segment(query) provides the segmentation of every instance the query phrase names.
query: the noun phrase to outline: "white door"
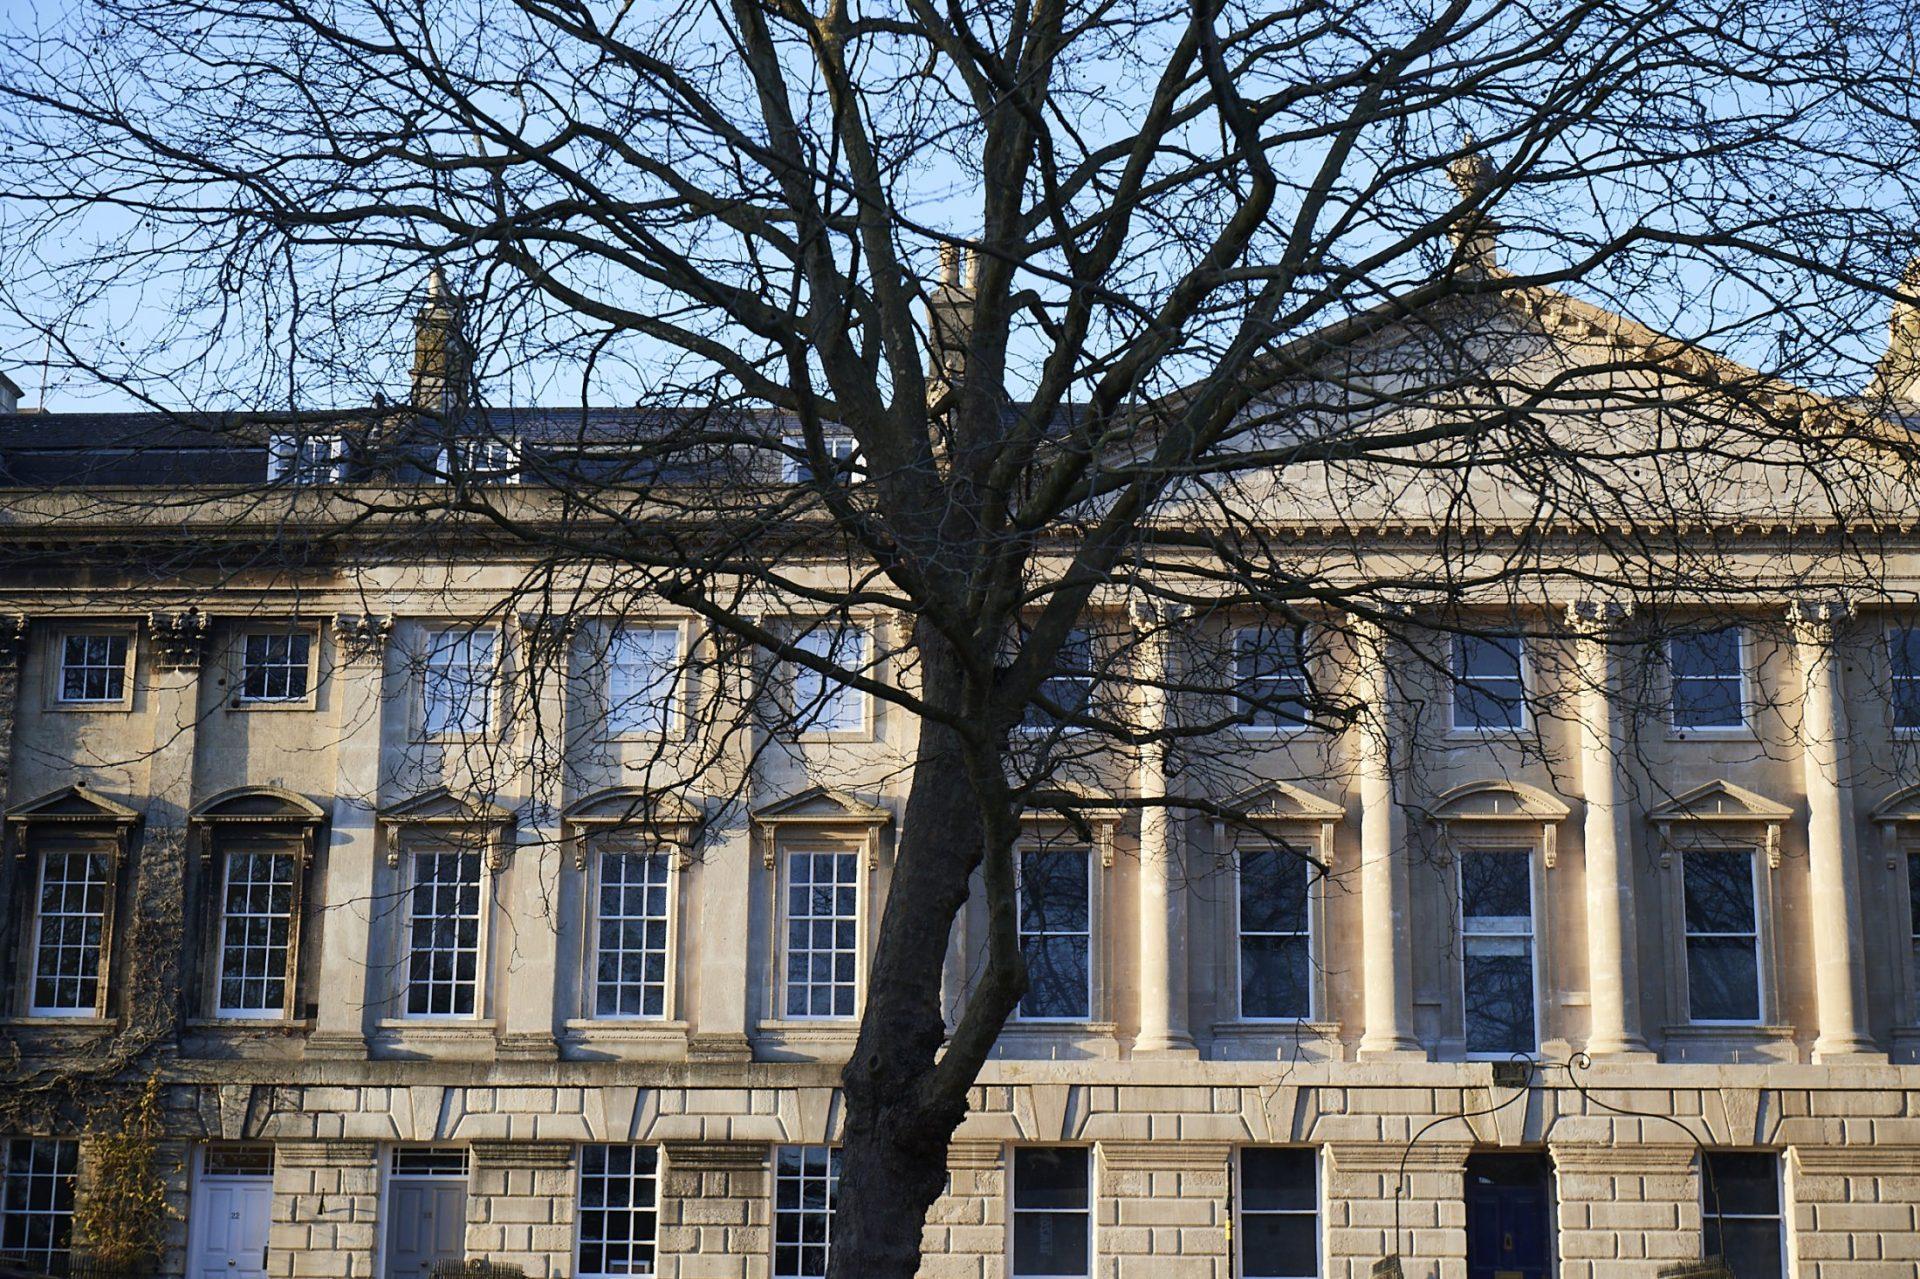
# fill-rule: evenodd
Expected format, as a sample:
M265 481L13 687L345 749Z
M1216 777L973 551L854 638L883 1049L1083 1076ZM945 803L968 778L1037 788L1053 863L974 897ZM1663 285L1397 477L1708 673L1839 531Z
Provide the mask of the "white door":
M265 1279L267 1243L273 1185L270 1177L205 1176L200 1179L191 1205L189 1279Z
M387 1205L389 1223L386 1236L386 1273L389 1279L425 1279L435 1262L443 1260L461 1261L465 1256L466 1182L449 1178L393 1179L389 1182Z

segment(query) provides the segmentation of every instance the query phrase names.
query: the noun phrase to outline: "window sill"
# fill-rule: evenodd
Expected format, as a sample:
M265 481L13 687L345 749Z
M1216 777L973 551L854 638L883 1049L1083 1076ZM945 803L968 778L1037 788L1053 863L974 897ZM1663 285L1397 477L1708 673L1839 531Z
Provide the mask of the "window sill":
M1478 728L1467 726L1454 726L1449 728L1444 736L1446 740L1464 742L1522 739L1532 736L1534 732L1532 724L1515 727L1494 727Z
M1678 728L1668 727L1664 740L1674 743L1709 742L1756 743L1760 739L1751 727L1729 728Z
M1005 1060L1118 1060L1117 1024L1111 1022L1079 1021L1010 1021L1003 1029L993 1051L993 1058Z
M188 1017L183 1024L189 1029L203 1031L223 1031L227 1032L266 1031L283 1034L308 1032L314 1027L313 1019L308 1018L216 1016L209 1017Z
M100 1017L89 1014L84 1015L30 1014L0 1018L0 1026L42 1029L109 1030L118 1027L118 1019L113 1017Z
M268 700L229 700L224 706L227 711L237 713L311 712L317 709L317 700L310 696L302 699Z
M131 697L113 701L84 701L72 702L50 699L42 709L57 713L131 713L134 709Z
M1664 1027L1661 1060L1670 1063L1694 1062L1718 1064L1753 1063L1793 1063L1802 1059L1794 1041L1794 1027L1786 1025L1743 1023L1687 1023Z
M558 1040L562 1058L589 1060L685 1060L690 1036L689 1022L676 1020L608 1019L574 1019L566 1022Z
M1339 1061L1343 1058L1340 1042L1340 1023L1301 1019L1293 1021L1270 1020L1266 1021L1240 1020L1213 1024L1209 1029L1212 1046L1209 1057L1219 1060Z

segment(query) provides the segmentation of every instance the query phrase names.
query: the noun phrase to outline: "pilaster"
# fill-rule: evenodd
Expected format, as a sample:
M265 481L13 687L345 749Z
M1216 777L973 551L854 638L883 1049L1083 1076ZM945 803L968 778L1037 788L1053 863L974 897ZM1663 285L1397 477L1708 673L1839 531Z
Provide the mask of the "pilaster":
M522 814L514 832L519 845L500 883L503 898L500 967L504 987L497 1053L501 1060L552 1060L558 1058L555 1018L558 968L560 883L563 860L560 821L566 754L564 701L573 628L569 620L542 615L520 618L525 687L514 703L530 709L516 716L513 725L518 746L512 797Z

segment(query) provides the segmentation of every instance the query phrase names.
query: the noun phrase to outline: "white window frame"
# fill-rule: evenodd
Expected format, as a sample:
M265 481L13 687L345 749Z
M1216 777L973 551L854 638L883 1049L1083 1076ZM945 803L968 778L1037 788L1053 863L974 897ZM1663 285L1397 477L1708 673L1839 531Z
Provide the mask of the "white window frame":
M1752 734L1752 716L1755 699L1752 684L1750 640L1746 626L1733 624L1726 626L1692 629L1669 635L1663 643L1663 655L1668 684L1666 692L1666 722L1669 735L1677 739L1746 737ZM1734 632L1736 670L1733 675L1721 674L1687 677L1697 682L1737 683L1740 719L1738 724L1692 726L1680 724L1677 719L1676 693L1679 680L1675 673L1674 650L1675 643L1700 634L1717 634L1728 631Z
M50 666L49 706L65 710L123 710L131 708L138 643L136 633L128 628L74 627L60 630L53 636ZM67 650L69 640L93 639L120 640L125 647L119 667L121 688L117 695L98 698L65 696L65 674L68 669ZM112 672L116 668L110 661L98 664L82 662L80 669Z
M474 437L457 440L449 447L442 447L435 456L434 479L436 483L445 484L453 482L456 461L462 482L487 486L519 485L522 481L522 453L520 441L511 438Z
M806 437L801 434L784 434L782 438L781 473L782 482L788 484L811 483L813 477L804 456L807 448ZM832 461L845 464L849 473L861 470L861 459L857 441L853 435L843 432L825 432L822 437L823 450Z
M1526 634L1518 632L1467 633L1449 635L1449 730L1456 735L1491 736L1508 736L1527 733L1533 728L1529 696L1533 683L1529 645ZM1470 641L1488 642L1510 640L1518 645L1518 671L1519 695L1514 704L1518 709L1518 722L1511 725L1478 725L1463 723L1461 719L1462 700L1461 693L1464 688L1494 681L1492 677L1466 675L1463 670L1463 644ZM1495 699L1503 704L1505 699Z
M858 1020L863 1010L866 981L866 914L868 907L868 887L864 852L855 845L827 840L797 839L779 842L777 891L780 897L772 914L778 928L770 1019L778 1022L850 1023ZM851 955L853 963L852 1010L847 1013L790 1012L789 994L792 987L791 966L793 961L791 904L795 857L812 857L829 856L846 859L853 869L854 912L850 920L854 938ZM805 984L809 992L818 984L809 979ZM824 917L808 915L810 922ZM830 985L837 988L840 984L836 978ZM841 917L836 914L831 918L837 923ZM807 954L814 954L810 943Z
M404 910L398 923L396 1017L408 1023L468 1023L486 1020L490 1011L490 928L494 885L485 848L470 848L430 837L407 840L402 850ZM472 856L476 863L477 896L476 903L477 920L472 1012L411 1012L413 984L411 973L414 944L415 909L414 900L422 857Z
M1721 1211L1716 1215L1723 1221L1770 1221L1776 1223L1780 1249L1778 1260L1779 1274L1785 1279L1792 1279L1793 1273L1788 1245L1790 1231L1785 1170L1786 1161L1781 1152L1772 1150L1719 1148L1704 1151L1700 1178L1703 1248L1707 1229L1715 1220L1710 1193L1724 1202L1724 1197L1718 1195L1717 1185L1710 1190L1705 1160L1715 1155L1766 1155L1771 1157L1775 1184L1775 1212L1766 1214Z
M1681 990L1686 1023L1690 1026L1747 1028L1766 1025L1770 1003L1765 886L1761 879L1761 849L1745 844L1703 844L1676 849L1679 895L1677 905L1680 933L1680 952L1683 964ZM1753 911L1753 941L1756 982L1756 1016L1746 1019L1705 1019L1694 1016L1691 996L1693 975L1693 965L1688 944L1692 937L1744 937L1745 933L1694 933L1688 928L1686 916L1686 858L1692 854L1745 855L1748 860Z
M1531 844L1502 843L1497 840L1485 839L1465 843L1454 856L1455 935L1460 938L1461 1039L1466 1043L1469 994L1466 979L1466 961L1468 942L1475 939L1507 939L1523 936L1528 946L1532 1001L1533 1045L1525 1053L1536 1058L1542 1054L1546 1012L1542 995L1545 987L1541 938L1542 885L1537 848ZM1528 927L1524 934L1468 930L1463 876L1465 859L1477 853L1500 853L1524 859L1527 870ZM1515 1055L1512 1050L1474 1050L1465 1048L1467 1060L1509 1060Z
M418 674L414 681L418 711L416 722L423 740L481 740L492 736L498 725L502 684L504 644L498 627L457 625L433 625L423 630ZM437 655L463 639L470 659L457 668L481 674L475 696L481 709L481 723L477 728L459 724L436 727L434 721L436 669L455 670L454 664L436 662ZM472 646L484 636L488 648L483 661L476 663L471 659Z
M117 859L110 848L81 845L55 846L38 850L31 903L33 921L27 958L26 1005L30 1018L91 1018L99 1016L105 1007L111 968L112 931L114 924L114 897L117 887ZM90 912L59 912L57 918L97 918L99 938L94 948L94 999L84 1006L42 1005L37 1001L40 981L42 941L48 918L44 910L48 867L53 858L83 858L99 864L99 885L102 905L96 917Z
M678 974L677 956L679 941L679 855L675 850L646 846L611 835L582 832L574 837L586 840L590 874L587 894L589 905L586 945L587 961L583 975L583 1019L599 1023L647 1024L673 1021L677 1012L675 992ZM600 966L603 916L601 908L606 860L610 856L642 857L663 872L664 913L660 918L664 925L662 1002L660 1014L603 1013L600 1009ZM644 921L655 917L645 915L632 917Z
M303 872L302 859L293 849L241 844L219 848L216 853L219 863L218 901L219 917L215 940L212 1003L215 1016L224 1019L279 1020L286 1017L297 972L295 949L299 940L297 916L301 904L300 879ZM282 999L276 1004L261 1008L229 1007L223 1000L228 934L234 916L230 909L230 888L234 860L240 857L261 857L285 860L289 871L285 937L281 949ZM244 918L270 920L273 915L248 912Z
M1319 977L1319 948L1325 866L1306 852L1305 848L1279 837L1235 843L1233 850L1233 899L1232 904L1236 1019L1245 1024L1263 1026L1293 1026L1314 1021L1320 1014L1322 999ZM1306 944L1308 1009L1301 1016L1253 1016L1246 1011L1247 981L1244 942L1248 934L1243 919L1244 860L1250 855L1269 852L1299 862L1306 876L1305 895L1305 934L1265 933L1261 936L1303 936Z
M1325 1222L1326 1218L1326 1177L1319 1147L1271 1145L1258 1147L1242 1146L1235 1151L1233 1170L1234 1184L1231 1204L1235 1225L1233 1245L1236 1275L1248 1275L1243 1244L1247 1236L1244 1223L1248 1214L1264 1216L1312 1217L1315 1252L1313 1274L1316 1278L1324 1273L1326 1262ZM1310 1152L1313 1171L1313 1207L1311 1211L1263 1209L1250 1211L1245 1207L1247 1179L1245 1173L1246 1155L1253 1149L1306 1150Z
M233 650L233 693L228 704L234 709L311 709L317 701L319 638L313 627L299 625L290 625L282 629L244 628L235 635ZM249 655L250 642L257 638L305 639L307 648L305 664L305 689L300 695L255 697L248 695ZM291 662L269 668L289 670L297 669Z
M1894 735L1905 738L1920 736L1920 723L1905 725L1899 724L1898 711L1901 700L1899 694L1901 686L1906 684L1911 702L1920 709L1920 661L1916 661L1907 671L1902 671L1903 659L1899 656L1904 640L1907 651L1920 659L1920 626L1896 626L1888 628L1886 640L1889 678L1889 717Z
M1095 1165L1096 1152L1092 1146L1048 1142L1014 1146L1009 1149L1006 1161L1007 1175L1007 1241L1006 1262L1008 1279L1056 1279L1060 1278L1014 1269L1017 1264L1016 1233L1019 1216L1023 1213L1055 1214L1070 1211L1078 1211L1086 1220L1087 1260L1087 1279L1099 1272L1099 1262L1097 1216L1099 1169ZM1026 1208L1019 1207L1018 1151L1035 1148L1078 1150L1086 1161L1086 1206L1077 1210Z
M338 433L322 433L307 435L276 433L269 437L267 460L267 479L269 483L285 483L295 486L335 485L344 482L346 466L345 438Z
M1086 714L1093 710L1098 667L1100 635L1086 627L1070 628L1062 652L1077 641L1085 645L1087 663L1084 672L1056 670L1041 680L1037 691L1057 703L1059 699L1050 695L1048 691L1050 685L1070 682L1082 685L1085 691L1078 703L1081 713ZM1052 719L1051 714L1030 700L1023 708L1017 731L1030 736L1067 735L1089 731L1086 726L1066 723Z
M51 1217L51 1234L56 1240L60 1232L60 1219L65 1218L67 1246L6 1253L27 1262L39 1261L51 1266L55 1258L71 1258L73 1251L79 1160L79 1144L76 1138L14 1137L0 1140L0 1154L5 1160L0 1165L0 1251L16 1221ZM13 1170L15 1146L28 1146L26 1180L54 1180L56 1204L59 1197L59 1180L66 1178L66 1208L37 1211L27 1208L15 1209L15 1178ZM19 1196L30 1205L35 1197L29 1191ZM69 1168L63 1174L58 1167L64 1156ZM42 1157L50 1161L50 1167L41 1167Z
M1242 657L1257 648L1263 636L1275 634L1275 628L1259 626L1241 626L1233 631L1231 645L1232 676L1236 714L1257 715L1258 711L1239 691L1249 682L1278 685L1295 684L1302 704L1311 691L1311 679L1308 672L1308 638L1305 627L1288 627L1283 629L1295 645L1294 655L1298 664L1298 675L1243 676L1241 668ZM1278 722L1270 724L1249 722L1236 725L1237 730L1247 736L1289 737L1309 730L1311 725L1303 721L1292 723Z
M573 1258L574 1279L622 1279L636 1275L658 1275L660 1271L660 1183L662 1175L660 1146L636 1143L585 1143L577 1148L576 1203ZM589 1176L589 1153L596 1150L610 1152L617 1147L650 1152L653 1160L651 1172L643 1174L627 1174L616 1180L628 1186L645 1183L652 1192L651 1204L643 1207L628 1203L621 1211L628 1215L651 1214L653 1224L648 1267L645 1271L631 1269L631 1257L624 1269L587 1269L583 1262L588 1248L587 1221L589 1212L611 1210L588 1208L585 1190ZM603 1249L611 1242L625 1242L604 1237L594 1242ZM617 1184L615 1177L597 1173L605 1185Z
M789 1144L777 1145L774 1150L774 1212L771 1269L772 1279L813 1279L826 1274L825 1264L830 1255L841 1159L839 1147L825 1144ZM820 1248L822 1268L783 1269L780 1264L783 1245L782 1218L797 1217L803 1231L807 1219L819 1215L824 1221L824 1244ZM806 1189L817 1184L824 1185L826 1206L823 1210L803 1206L790 1209L783 1206L783 1189L792 1184L803 1201ZM817 1152L824 1152L826 1168L824 1173L807 1168L809 1157ZM790 1152L798 1156L801 1166L790 1172L785 1165ZM803 1239L796 1246L805 1251L815 1246Z
M612 739L656 739L672 735L681 725L682 670L686 645L684 627L678 623L638 621L618 623L606 632L603 679L599 682L607 716L606 735ZM630 653L646 652L650 659L661 656L648 647L663 638L669 650L645 690L622 686L626 671L643 667L641 663L624 660L622 649ZM634 648L635 637L648 636L647 642ZM645 700L643 692L657 700Z
M787 662L787 681L794 732L804 740L853 739L871 736L873 725L873 700L864 690L839 681L797 661ZM822 623L792 636L793 646L834 664L874 679L876 669L874 627L860 622ZM836 716L830 724L824 719L827 709L846 705L850 700L852 714Z
M1095 849L1078 841L1028 839L1017 842L1014 848L1016 943L1023 946L1028 934L1024 926L1022 904L1024 889L1024 857L1030 853L1057 856L1080 855L1086 859L1087 921L1084 931L1053 930L1033 936L1084 936L1087 950L1086 1012L1081 1015L1049 1016L1028 1016L1017 1005L1008 1021L1025 1026L1045 1026L1052 1025L1083 1026L1098 1020L1101 975L1098 960L1101 914L1099 909L1098 872Z

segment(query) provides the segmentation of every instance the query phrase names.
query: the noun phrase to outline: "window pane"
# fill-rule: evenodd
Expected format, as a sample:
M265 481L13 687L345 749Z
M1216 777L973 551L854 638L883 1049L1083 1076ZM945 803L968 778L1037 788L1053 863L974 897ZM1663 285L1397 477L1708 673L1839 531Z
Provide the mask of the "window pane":
M1672 637L1668 642L1672 673L1675 679L1737 677L1740 672L1741 633L1738 627L1706 632L1693 632Z
M5 1182L0 1194L0 1255L56 1271L64 1266L70 1252L79 1143L69 1140L15 1138L5 1142Z
M1527 1053L1538 1047L1533 1013L1535 1000L1531 943L1527 938L1467 938L1463 963L1466 995L1465 1028L1467 1051L1477 1053Z
M407 1013L413 1016L471 1016L477 1009L481 858L475 853L449 851L414 854L410 910L410 948L408 968Z
M1531 931L1531 850L1473 850L1460 855L1462 917L1473 922L1468 931Z
M580 1209L578 1215L579 1261L577 1275L596 1277L653 1274L655 1258L657 1152L651 1146L587 1145L580 1149Z
M801 850L787 854L786 992L783 1007L785 1016L803 1018L843 1018L855 1016L858 944L858 856L852 852Z
M1252 932L1304 933L1307 928L1307 891L1309 870L1304 856L1287 848L1248 849L1241 853L1240 902L1242 930Z
M1242 1272L1252 1279L1307 1277L1318 1274L1318 1243L1316 1153L1311 1149L1254 1147L1241 1151L1240 1176L1240 1209Z
M1022 1147L1014 1148L1015 1209L1086 1209L1089 1205L1089 1151L1079 1147Z
M609 850L600 857L599 917L597 923L595 1016L606 1018L657 1018L665 1015L668 861L660 854Z
M1708 1151L1707 1166L1713 1189L1718 1194L1721 1211L1728 1213L1777 1215L1780 1211L1778 1158L1774 1154L1767 1152Z
M778 1148L776 1159L774 1279L799 1279L826 1274L840 1166L840 1150L821 1146L790 1146Z
M1892 683L1891 692L1894 727L1904 729L1920 729L1920 629L1902 628L1891 633L1889 637Z
M1522 638L1517 636L1455 636L1453 642L1454 700L1454 723L1462 728L1517 728L1524 724L1524 686L1522 680Z
M616 733L661 733L670 725L679 636L676 629L669 627L623 628L614 633L609 645L606 694L609 711L609 728Z
M1021 925L1024 932L1086 931L1089 919L1089 860L1085 849L1027 850L1020 854Z
M1305 1148L1249 1147L1242 1151L1242 1205L1248 1211L1314 1211L1316 1207L1316 1150Z
M97 1005L108 881L108 858L97 853L48 853L42 857L39 905L35 928L32 1011L45 1014L91 1013Z
M1028 970L1028 989L1020 1003L1021 1017L1082 1018L1090 1015L1090 936L1089 855L1085 849L1022 851L1019 855L1020 924L1021 946Z
M1087 1276L1090 1261L1089 1152L1082 1148L1023 1147L1014 1149L1013 1275L1018 1276Z
M1689 933L1749 933L1754 930L1755 914L1752 855L1749 851L1689 851L1684 855L1683 866L1686 928Z
M792 692L798 728L803 731L844 732L859 730L863 725L865 712L864 694L810 667L797 663L793 664ZM797 637L794 646L848 672L864 673L868 663L868 636L862 628L822 626Z
M1310 1015L1309 953L1306 936L1243 935L1241 945L1242 1015L1249 1018L1276 1019L1304 1018Z
M1273 727L1303 722L1309 687L1299 632L1289 629L1251 628L1237 632L1234 638L1235 684L1242 708L1252 726Z
M220 968L216 1003L220 1013L242 1015L280 1014L284 1009L295 861L291 855L260 852L230 853L225 860L225 884L220 939Z
M1704 1021L1757 1021L1759 1017L1758 969L1754 943L1751 939L1719 937L1690 937L1687 944L1689 1003L1691 1017Z

